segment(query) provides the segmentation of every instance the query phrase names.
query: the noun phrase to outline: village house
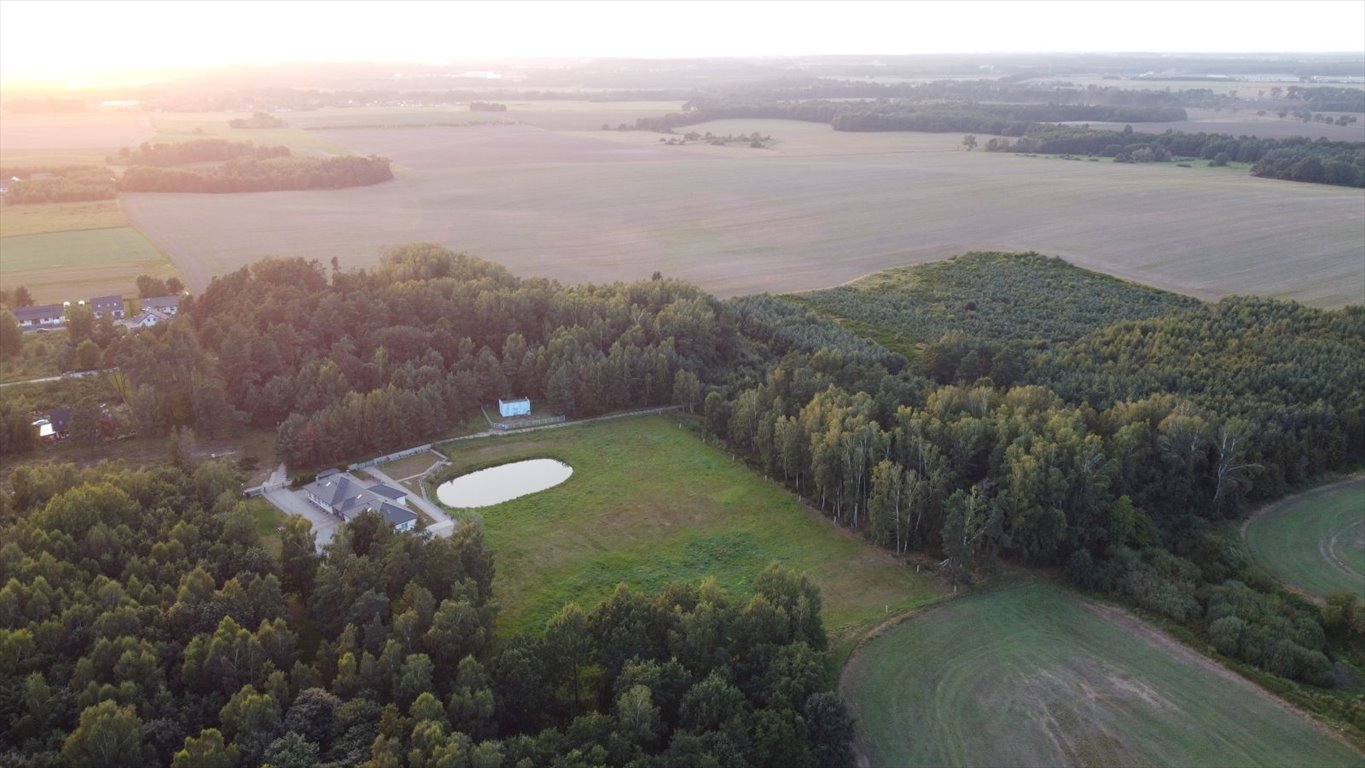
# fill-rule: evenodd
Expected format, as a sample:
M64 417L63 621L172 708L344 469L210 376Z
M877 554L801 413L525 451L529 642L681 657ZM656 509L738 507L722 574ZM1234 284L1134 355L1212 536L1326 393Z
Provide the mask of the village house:
M122 319L126 313L124 302L122 296L103 296L90 299L87 305L97 320L107 316L112 319Z
M159 324L167 322L171 319L171 315L158 310L146 310L123 322L124 326L134 330L138 329L154 327Z
M350 521L366 509L378 512L397 531L413 530L416 526L417 516L406 508L406 492L381 483L366 485L353 475L335 470L328 470L318 475L315 481L304 487L304 494L310 502L324 511L345 521Z
M531 404L529 398L522 398L518 399L506 400L499 399L498 403L500 416L505 418L512 416L523 416L530 415L531 411Z
M65 321L65 313L63 305L57 304L49 304L15 308L12 312L21 329L28 330L61 327Z
M143 312L152 311L159 312L164 315L171 316L176 315L178 310L179 296L165 296L161 297L144 298L140 300L139 310Z

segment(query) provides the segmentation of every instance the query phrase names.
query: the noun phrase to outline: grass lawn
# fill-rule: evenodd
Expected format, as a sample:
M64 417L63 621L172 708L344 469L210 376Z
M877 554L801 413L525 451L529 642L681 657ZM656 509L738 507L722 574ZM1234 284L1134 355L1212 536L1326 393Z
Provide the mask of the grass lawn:
M77 230L125 227L129 224L117 200L16 205L7 205L0 207L0 238Z
M809 574L823 592L825 624L838 660L867 632L889 616L942 597L944 588L894 560L888 553L845 533L815 515L785 491L664 417L641 417L442 445L461 472L525 458L552 457L572 465L575 473L563 485L481 510L486 540L495 556L499 632L539 631L564 602L575 601L586 608L602 600L622 581L651 594L673 580L698 581L711 575L734 596L749 595L751 580L774 560Z
M244 501L252 513L255 523L255 527L265 549L273 556L278 558L281 554L282 544L279 529L285 521L285 515L271 503L261 498L251 498Z
M1323 596L1335 591L1351 590L1365 598L1365 475L1353 478L1291 497L1264 510L1251 519L1243 529L1249 550L1259 563L1287 585L1312 595Z
M175 268L162 252L136 229L123 226L117 227L25 235L0 239L0 278L6 286L24 285L38 303L74 301L104 294L128 294L133 292L137 275L144 274L162 278L176 274Z
M930 609L883 634L860 649L845 669L840 689L858 717L857 747L873 766L1128 765L1217 766L1360 766L1365 756L1252 685L1125 613L1089 603L1062 589L1044 583L1022 583L970 595Z
M379 465L379 469L394 479L400 481L426 471L439 460L438 456L428 450L423 452Z

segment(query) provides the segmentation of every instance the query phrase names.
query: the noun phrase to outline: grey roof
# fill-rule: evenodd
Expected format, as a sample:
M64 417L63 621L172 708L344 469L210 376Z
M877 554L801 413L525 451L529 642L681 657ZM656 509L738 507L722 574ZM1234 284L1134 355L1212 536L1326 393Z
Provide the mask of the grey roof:
M391 526L395 526L417 520L417 516L412 512L396 505L385 502L380 505L379 512Z
M500 405L506 405L524 403L528 403L530 398L522 397L523 398L500 399L498 401Z
M381 483L369 487L369 491L382 497L392 500L397 500L406 497L406 492Z
M175 296L166 296L141 299L140 308L144 310L151 309L160 309L177 308L179 303L179 297Z
M414 514L388 500L403 498L406 494L381 483L367 488L356 478L348 473L329 471L319 475L315 481L305 486L304 490L321 501L331 511L349 521L364 510L371 509L378 511L392 526L416 519Z
M62 305L56 304L49 304L26 307L22 307L13 309L12 313L19 322L29 321L55 317L60 319L64 314L64 309Z
M352 510L359 511L356 506L365 506L362 498L365 490L352 476L343 473L317 480L305 487L305 491L315 496L334 511L343 515Z
M124 300L122 296L110 295L90 299L88 305L92 307L98 307L111 306L117 309L123 309Z

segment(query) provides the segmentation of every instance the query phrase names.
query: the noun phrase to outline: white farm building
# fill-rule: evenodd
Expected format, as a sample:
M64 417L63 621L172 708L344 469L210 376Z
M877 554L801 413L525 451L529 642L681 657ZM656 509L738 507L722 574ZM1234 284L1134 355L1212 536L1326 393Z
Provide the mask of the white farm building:
M519 399L505 400L499 399L498 403L500 416L504 418L514 416L526 416L531 414L531 404L529 398L521 398Z

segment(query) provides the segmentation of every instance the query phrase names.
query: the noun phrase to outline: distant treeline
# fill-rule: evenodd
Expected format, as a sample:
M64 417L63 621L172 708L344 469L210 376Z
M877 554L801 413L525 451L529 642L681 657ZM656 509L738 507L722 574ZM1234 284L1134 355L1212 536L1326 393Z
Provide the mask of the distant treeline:
M507 106L501 103L478 101L474 101L469 104L470 111L503 112L507 112Z
M190 141L153 144L145 142L136 149L123 148L112 161L124 165L131 165L165 167L205 162L219 162L245 159L264 160L291 156L291 151L285 146L259 146L249 141L241 142L222 139L200 139Z
M51 168L24 168L14 167L0 169L0 177L20 180L11 182L4 199L5 204L29 204L102 200L115 198L116 193L114 180L108 170L95 166L67 166Z
M229 120L229 127L236 129L261 129L282 128L286 126L286 122L265 112L256 112L249 118L238 118Z
M937 104L952 103L1011 105L1083 105L1181 108L1186 107L1231 107L1239 101L1235 97L1218 94L1207 88L1182 89L1178 91L1139 89L1092 85L1081 87L1068 82L1019 82L1006 79L947 80L919 83L883 83L854 80L832 80L825 77L777 80L718 93L698 96L685 103L685 109L706 108L737 102L757 103L820 100L888 100L900 103Z
M389 159L377 156L346 156L329 158L304 158L288 157L265 160L233 160L216 167L203 169L167 168L139 165L129 168L119 182L119 190L129 192L177 192L220 193L341 188L376 184L393 178Z
M1234 137L1226 134L1182 133L1149 134L1130 131L1100 131L1078 128L1055 127L1038 130L1013 142L992 140L986 143L987 151L1087 155L1132 160L1168 160L1174 157L1196 157L1222 163L1231 162L1251 163L1253 176L1365 188L1365 144L1308 139L1303 137L1281 138Z
M1046 122L1092 121L1101 122L1164 122L1186 120L1185 109L1172 107L1067 105L1055 104L985 104L963 103L916 105L857 102L804 101L786 102L712 104L662 116L637 118L636 128L668 132L675 128L723 119L789 119L830 124L835 130L862 131L970 132L1006 136L1022 136Z
M1289 100L1303 103L1310 111L1365 113L1365 90L1354 88L1289 86L1286 90L1286 96Z

